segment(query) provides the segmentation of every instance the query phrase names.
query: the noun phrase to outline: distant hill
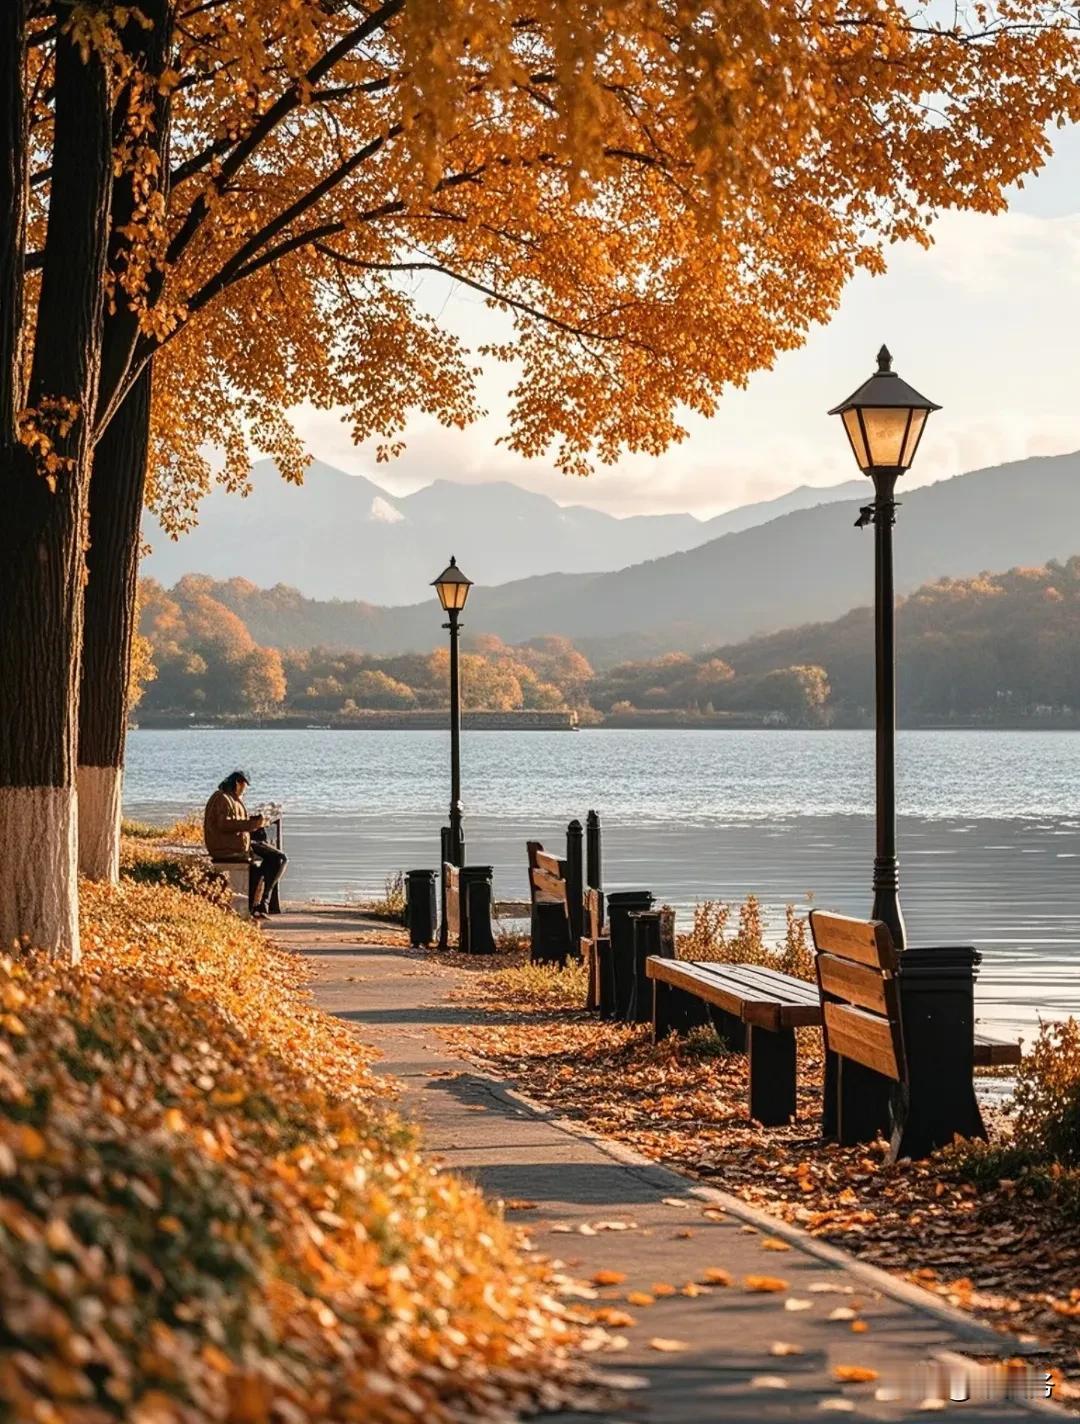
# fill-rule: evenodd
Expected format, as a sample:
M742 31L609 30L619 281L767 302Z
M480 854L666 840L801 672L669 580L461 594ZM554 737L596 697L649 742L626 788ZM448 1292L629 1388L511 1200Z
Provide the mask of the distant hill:
M552 633L572 638L597 667L672 650L692 652L738 642L812 620L829 620L867 602L872 592L873 533L852 527L859 502L797 510L750 529L727 534L700 547L607 573L550 574L474 590L464 618L471 634L493 632L511 644ZM1080 454L1023 461L975 472L902 494L895 535L897 589L900 594L942 577L969 577L984 571L1070 558L1080 539ZM443 636L434 596L403 607L380 607L363 602L316 602L289 588L261 589L241 580L219 584L214 595L242 617L258 642L275 647L308 647L320 644L373 653L424 651L438 645ZM868 499L869 482L855 487Z
M1080 717L1080 559L1079 555L1064 562L925 584L899 603L897 611L898 713L905 725L1075 723ZM805 625L692 656L675 655L624 663L594 677L587 686L591 705L607 714L614 707L645 713L658 709L718 712L754 706L782 710L795 720L831 720L864 725L872 722L874 699L873 611L864 605L831 622Z
M799 510L750 529L726 535L697 548L606 574L524 581L476 591L468 608L472 627L517 642L546 632L570 636L594 662L667 649L693 651L774 631L813 619L831 619L866 601L872 589L873 532L852 528L859 502ZM896 532L896 584L901 594L940 577L969 577L983 570L1040 564L1072 556L1080 539L1080 453L1021 461L967 474L907 492L901 487ZM403 637L412 632L412 609L390 610L384 632L398 623ZM869 498L870 484L862 484L862 501Z
M174 543L148 519L145 534L153 549L141 571L169 586L191 571L219 580L239 576L263 587L281 582L317 599L354 599L387 606L415 601L453 552L467 572L488 586L527 576L613 570L676 551L689 549L725 533L749 527L794 509L857 495L857 482L821 489L803 486L774 500L748 505L704 522L689 514L616 517L581 505L559 506L553 499L506 482L470 486L441 479L407 497L394 496L370 480L314 461L301 488L283 482L270 460L252 468L253 494L245 499L217 489L204 500L197 528Z

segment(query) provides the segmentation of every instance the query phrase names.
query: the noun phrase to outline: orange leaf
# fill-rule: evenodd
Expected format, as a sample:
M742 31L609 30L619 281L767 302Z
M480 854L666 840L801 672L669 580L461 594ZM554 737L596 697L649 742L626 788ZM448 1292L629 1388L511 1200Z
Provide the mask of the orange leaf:
M877 1371L871 1368L851 1365L838 1365L833 1368L833 1377L839 1382L862 1383L874 1381L879 1377Z
M743 1284L747 1290L757 1292L776 1293L788 1290L789 1282L781 1278L768 1276L749 1275L744 1277Z
M624 1282L626 1278L626 1273L612 1270L600 1270L595 1273L592 1278L592 1283L599 1286L618 1285Z

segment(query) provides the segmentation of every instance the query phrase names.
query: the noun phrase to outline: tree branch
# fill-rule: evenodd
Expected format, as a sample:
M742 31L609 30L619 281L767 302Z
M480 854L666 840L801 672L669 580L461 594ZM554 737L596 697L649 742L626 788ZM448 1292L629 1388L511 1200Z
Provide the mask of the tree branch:
M300 104L302 91L315 85L343 58L370 36L384 28L403 7L405 0L384 0L383 4L339 40L301 78L295 79L237 145L222 165L221 172L214 181L219 190L238 170L281 121ZM204 193L197 197L169 246L165 261L173 266L189 245L208 214L210 206Z

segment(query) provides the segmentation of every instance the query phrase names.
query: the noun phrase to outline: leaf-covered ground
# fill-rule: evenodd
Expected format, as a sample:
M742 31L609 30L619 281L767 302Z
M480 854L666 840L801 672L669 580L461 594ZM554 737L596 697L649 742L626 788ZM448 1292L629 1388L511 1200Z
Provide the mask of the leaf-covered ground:
M28 950L0 957L0 1413L14 1424L209 1424L438 1421L503 1418L566 1398L567 1323L540 1265L518 1252L518 1236L471 1187L426 1165L407 1126L384 1109L363 1048L343 1024L313 1007L299 962L192 889L161 883L148 855L128 857L135 874L117 889L83 886L83 963L72 971Z
M747 1119L747 1063L744 1055L725 1052L716 1037L702 1033L653 1047L648 1027L605 1024L578 1008L584 999L584 975L575 967L560 973L525 965L470 977L457 994L476 1008L478 1024L444 1030L456 1049L520 1086L527 1094L654 1158L741 1197L873 1263L906 1276L1031 1346L1036 1337L1050 1348L1049 1362L1060 1372L1055 1398L1080 1398L1080 1210L1072 1175L1060 1169L1002 1175L1009 1162L1001 1153L955 1148L924 1163L886 1164L884 1143L851 1150L823 1144L818 1137L821 1069L819 1036L813 1030L800 1033L799 1121L785 1129L763 1129ZM990 1129L999 1144L1007 1140L1007 1125L999 1121Z

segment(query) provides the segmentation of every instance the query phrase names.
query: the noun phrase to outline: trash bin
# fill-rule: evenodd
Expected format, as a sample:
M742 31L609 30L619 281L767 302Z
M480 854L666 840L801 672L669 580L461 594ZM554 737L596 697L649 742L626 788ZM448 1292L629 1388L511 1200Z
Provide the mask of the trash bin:
M496 952L492 928L493 890L493 866L463 866L460 871L459 887L460 899L460 949L466 953L488 954Z
M436 871L431 869L415 869L407 871L407 905L410 942L413 947L428 946L436 940Z
M631 913L652 910L654 897L649 890L614 891L607 896L607 906L610 946L605 974L601 976L601 1017L626 1019L633 983L633 946Z

